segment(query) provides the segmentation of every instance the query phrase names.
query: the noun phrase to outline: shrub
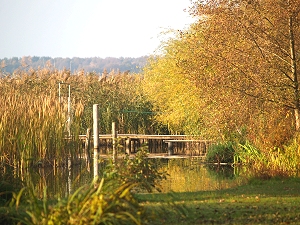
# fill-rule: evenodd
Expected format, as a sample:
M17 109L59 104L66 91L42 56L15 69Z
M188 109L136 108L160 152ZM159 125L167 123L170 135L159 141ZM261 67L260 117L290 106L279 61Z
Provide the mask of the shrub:
M71 195L66 199L60 199L54 202L48 199L46 191L45 191L43 199L41 200L35 195L33 187L25 188L20 191L19 194L15 195L13 200L19 213L15 215L14 220L23 223L21 224L33 225L38 224L42 225L87 224L103 225L108 224L122 224L127 225L134 224L136 225L141 224L141 218L142 209L137 202L130 191L135 184L129 183L120 184L114 180L107 180L101 179L100 182L96 180L89 185L85 185L79 188ZM26 199L27 203L26 212L24 210L23 205L20 205L20 198L27 195Z
M127 157L110 162L104 172L103 177L100 181L96 180L89 185L85 185L79 188L72 194L65 199L52 200L47 198L47 190L44 191L44 195L42 201L37 195L33 187L24 188L17 194L13 193L13 198L10 205L15 205L18 212L20 212L14 219L28 225L41 224L53 224L57 225L62 224L93 224L97 225L114 224L141 224L141 220L143 209L137 202L133 193L142 188L150 192L157 184L160 180L166 177L165 173L159 171L154 162L149 160L147 156L147 148L141 147L134 158ZM25 213L23 206L24 201L28 202Z
M141 189L150 192L154 189L160 191L159 184L160 180L166 179L167 174L163 171L160 171L157 165L153 160L148 158L148 151L146 146L142 146L138 151L134 157L130 157L127 155L124 159L120 159L113 163L109 164L105 172L105 176L111 177L111 178L120 180L120 183L136 183L136 189Z
M239 161L240 162L246 165L248 165L254 177L266 178L275 177L299 176L300 166L299 167L300 162L299 145L297 139L296 139L288 145L281 148L265 149L262 151L258 148L247 142L245 145L240 145L236 153Z
M59 202L48 217L48 224L122 224L141 224L140 217L141 213L141 209L136 201L130 191L135 184L130 183L126 183L120 186L119 186L112 180L105 180L103 179L99 182L93 183L87 187L81 187L71 196L65 201Z
M235 152L233 144L230 142L226 142L228 143L220 143L210 146L207 152L206 160L207 162L220 163L232 163L234 162L234 158Z

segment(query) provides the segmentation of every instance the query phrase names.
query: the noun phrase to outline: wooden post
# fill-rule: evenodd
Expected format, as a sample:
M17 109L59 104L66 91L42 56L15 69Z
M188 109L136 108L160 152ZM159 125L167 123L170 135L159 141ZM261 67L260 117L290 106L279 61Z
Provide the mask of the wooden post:
M126 145L125 149L126 147L125 152L126 154L130 155L131 151L131 144L130 146L131 142L131 139L128 137L125 142L125 147Z
M61 88L61 83L59 82L58 97L59 95L59 102L61 105L61 90L60 92Z
M112 139L113 155L113 163L115 163L117 155L117 134L116 129L115 122L112 122Z
M168 143L167 141L168 147L168 154L169 156L173 155L173 144L170 140Z
M91 128L87 128L86 136L85 145L84 151L86 162L87 170L90 171L90 142L91 132Z
M132 153L136 153L136 152L135 149L136 151L135 146L135 140L133 139L131 139L130 144L130 148Z
M71 92L70 83L68 86L68 118L67 122L68 120L67 124L68 134L70 138L71 135L71 129L70 131L71 127Z
M72 192L72 183L71 174L72 176L71 172L72 174L71 170L72 172L71 168L72 170L71 163L71 159L69 155L67 163L68 171L68 182L67 180L68 188L68 194L71 194Z
M98 121L98 104L94 104L93 107L93 127L94 145L94 180L97 179L98 175L98 160L99 142L99 138Z

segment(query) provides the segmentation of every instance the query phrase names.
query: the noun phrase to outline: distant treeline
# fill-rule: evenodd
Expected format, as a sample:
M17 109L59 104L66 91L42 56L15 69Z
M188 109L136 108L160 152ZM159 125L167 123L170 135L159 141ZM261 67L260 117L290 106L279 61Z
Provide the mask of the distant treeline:
M86 72L95 72L100 73L106 70L108 73L112 71L128 72L133 73L139 73L146 63L148 56L138 57L139 58L124 57L116 58L112 57L102 58L97 57L83 58L76 57L70 58L63 58L59 57L55 58L47 57L28 56L24 56L20 58L17 57L0 59L0 68L2 73L12 73L16 70L23 70L31 68L35 69L42 68L55 68L60 70L66 69L72 72L83 70Z

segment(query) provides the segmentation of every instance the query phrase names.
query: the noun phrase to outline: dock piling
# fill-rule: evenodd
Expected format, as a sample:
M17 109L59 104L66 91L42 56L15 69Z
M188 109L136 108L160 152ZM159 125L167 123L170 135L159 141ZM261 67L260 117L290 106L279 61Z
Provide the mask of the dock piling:
M98 175L98 159L99 141L99 137L98 120L98 104L94 104L93 107L93 129L94 147L94 179L97 179Z
M117 134L115 122L112 122L112 139L113 155L113 163L115 163L117 155Z
M86 138L85 143L84 151L86 163L87 165L88 171L90 171L90 144L91 140L90 142L91 132L91 128L87 128Z
M169 156L173 155L173 142L167 142L168 146L168 154Z
M128 136L128 138L126 138L125 143L125 149L126 147L125 152L127 155L130 155L131 151L131 140Z

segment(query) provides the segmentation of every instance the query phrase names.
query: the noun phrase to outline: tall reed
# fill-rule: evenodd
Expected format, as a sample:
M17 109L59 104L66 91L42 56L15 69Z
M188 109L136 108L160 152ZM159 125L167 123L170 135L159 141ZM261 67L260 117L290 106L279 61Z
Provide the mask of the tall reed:
M0 146L1 160L6 163L16 168L23 169L35 164L53 164L57 162L61 163L74 149L69 147L69 141L65 139L66 120L65 105L61 105L58 100L57 93L57 85L48 74L44 74L42 70L39 74L18 74L18 76L7 77L0 80L0 89L2 94L0 97L1 106L0 111L1 118L0 123ZM75 103L75 109L79 107ZM78 111L76 115L80 114Z
M0 90L2 94L0 98L0 160L16 168L23 168L28 166L45 164L56 165L65 163L68 157L75 160L81 152L81 147L77 135L86 133L86 129L92 127L92 104L99 103L99 117L100 133L111 133L111 122L116 122L119 133L152 133L157 130L151 114L151 104L145 100L141 88L141 76L117 73L102 74L79 72L71 75L69 70L60 71L47 69L31 70L26 71L17 71L9 76L0 78ZM68 90L66 85L61 85L61 102L58 97L58 83L68 84L71 88L71 139L66 139L68 114L67 105Z
M248 143L242 145L237 152L238 159L244 164L250 166L250 171L253 172L253 176L267 178L277 176L281 177L294 176L299 176L300 168L300 156L299 151L300 147L297 141L295 139L290 145L263 151L260 150L252 145Z

